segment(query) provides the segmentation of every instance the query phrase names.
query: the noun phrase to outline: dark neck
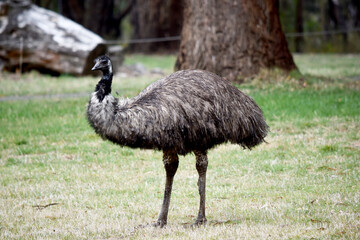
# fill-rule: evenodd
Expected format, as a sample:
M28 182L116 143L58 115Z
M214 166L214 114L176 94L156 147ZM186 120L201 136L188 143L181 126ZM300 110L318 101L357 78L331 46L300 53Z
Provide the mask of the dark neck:
M102 79L100 80L96 86L95 91L97 92L96 94L100 102L101 101L102 101L106 95L110 94L111 92L111 88L113 75L111 71L108 70L104 70Z

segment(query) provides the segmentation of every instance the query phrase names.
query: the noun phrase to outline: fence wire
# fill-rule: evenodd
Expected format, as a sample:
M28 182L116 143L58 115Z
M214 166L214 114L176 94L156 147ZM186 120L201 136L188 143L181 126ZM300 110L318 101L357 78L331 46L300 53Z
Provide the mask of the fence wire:
M169 42L170 41L178 41L182 40L180 35L176 36L165 37L155 38L145 38L141 39L119 40L109 40L105 41L105 44L110 45L134 44L149 43ZM313 37L320 36L335 35L349 33L356 32L360 32L360 28L354 28L352 29L331 30L325 31L303 32L285 33L285 36L289 38L298 37Z
M122 45L150 43L168 42L173 41L180 41L182 36L178 35L176 36L163 37L155 38L144 38L140 39L118 40L106 40L105 39L104 44L109 45ZM319 36L336 35L356 32L360 32L360 28L355 28L351 29L331 30L325 31L303 32L285 33L285 36L289 38L298 37L315 37ZM21 44L22 39L13 39L10 41L15 41ZM0 44L4 44L8 43L8 41L0 41Z

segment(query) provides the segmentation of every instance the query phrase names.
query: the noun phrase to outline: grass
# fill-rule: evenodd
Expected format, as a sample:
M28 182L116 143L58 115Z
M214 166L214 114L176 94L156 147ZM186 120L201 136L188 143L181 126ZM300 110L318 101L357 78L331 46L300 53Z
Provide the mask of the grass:
M194 156L180 157L180 165L175 180L167 227L163 229L152 228L146 225L156 220L161 205L165 177L160 152L119 147L100 139L88 126L85 116L87 97L0 102L0 239L215 239L360 239L360 118L359 69L354 64L360 57L336 55L295 55L295 59L301 72L306 75L302 79L271 75L263 81L256 80L239 86L257 101L263 110L271 129L267 142L250 151L228 144L222 145L209 152L209 163L207 189L207 213L208 223L206 227L191 229L184 227L195 219L198 207L197 180ZM74 78L67 76L53 78L32 73L20 77L1 73L1 96L49 94L68 92L91 92L98 78ZM129 97L136 95L142 88L158 77L117 78L114 82L114 91ZM153 62L151 56L134 55L128 58L127 64L142 60L147 68L159 67L171 72L174 56L155 56ZM332 65L336 58L337 64Z
M310 74L315 76L319 76L335 78L340 77L342 78L347 77L356 77L359 81L360 75L360 70L359 68L360 64L360 60L359 55L354 55L350 54L346 55L332 54L296 54L295 57L296 64L299 66L303 74Z
M133 54L135 55L130 55L125 58L125 60L124 64L128 64L129 65L141 62L145 67L149 69L156 68L160 68L166 71L172 72L173 68L174 70L175 56L173 55L149 55Z

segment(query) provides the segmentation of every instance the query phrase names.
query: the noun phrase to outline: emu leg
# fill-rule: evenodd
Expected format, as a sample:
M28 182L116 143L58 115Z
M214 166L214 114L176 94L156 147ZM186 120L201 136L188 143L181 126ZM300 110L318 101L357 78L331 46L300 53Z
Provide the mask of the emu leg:
M172 186L174 176L177 170L178 166L179 163L177 154L173 152L168 151L166 152L164 151L163 157L163 161L166 172L166 182L165 186L164 197L162 207L157 222L153 225L162 227L166 225L167 223L167 219L169 206L170 202Z
M196 160L196 168L198 172L199 176L198 183L198 187L200 198L200 204L199 209L198 216L194 224L192 224L196 226L201 225L205 225L207 220L206 221L205 212L205 199L206 179L206 174L208 163L206 152L195 152Z

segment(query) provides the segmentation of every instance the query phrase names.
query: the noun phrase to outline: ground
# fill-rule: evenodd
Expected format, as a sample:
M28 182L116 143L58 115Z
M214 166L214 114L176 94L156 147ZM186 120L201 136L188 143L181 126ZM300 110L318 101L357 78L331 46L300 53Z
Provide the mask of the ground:
M194 156L190 155L180 158L180 166L175 177L167 227L163 229L149 227L157 218L161 206L165 176L160 152L121 148L99 138L87 124L85 114L88 96L99 79L91 77L75 78L67 75L57 78L31 73L22 76L0 73L0 97L20 95L35 96L53 95L51 97L20 99L0 101L0 239L218 239L360 239L360 231L360 55L295 55L295 60L303 76L295 72L288 77L281 75L277 70L262 72L258 78L237 86L254 98L264 112L271 131L265 143L250 151L235 145L225 144L210 151L207 184L207 210L208 225L194 229L186 227L195 220L198 208L197 175ZM150 83L161 77L157 74L126 78L119 74L114 80L113 94L131 98ZM170 73L175 60L175 56L151 56L133 55L127 57L126 64L141 62L149 69L159 67L166 73Z

